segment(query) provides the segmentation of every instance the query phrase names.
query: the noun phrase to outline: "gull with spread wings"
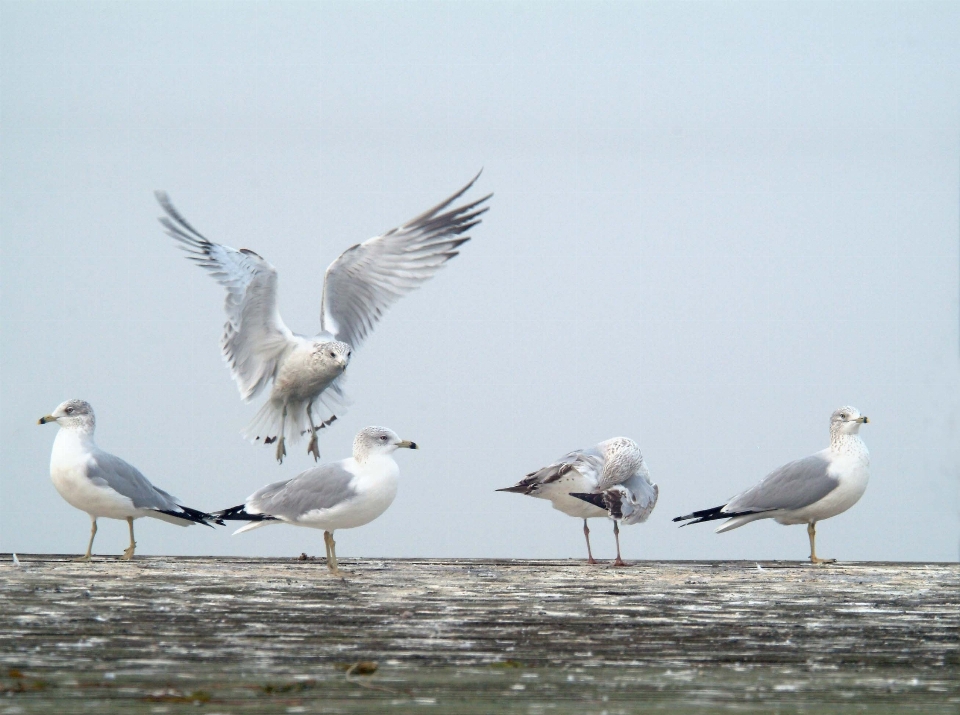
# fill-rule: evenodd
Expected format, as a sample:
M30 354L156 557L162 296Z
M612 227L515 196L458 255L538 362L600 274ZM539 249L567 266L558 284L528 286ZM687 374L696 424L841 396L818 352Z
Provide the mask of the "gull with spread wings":
M271 264L249 249L236 249L207 240L176 210L165 192L157 192L157 198L167 215L159 219L169 235L189 254L188 258L207 270L227 291L225 310L227 317L221 341L222 352L244 401L249 401L272 382L269 398L243 433L247 438L276 444L276 459L281 462L286 453L285 442L310 431L308 453L319 459L317 431L332 423L345 402L341 377L355 350L387 309L403 295L420 286L457 254L459 247L470 239L464 233L479 223L488 206L482 206L492 194L455 208L448 208L474 185L479 173L470 183L436 206L396 228L347 249L326 269L321 302L321 330L312 338L292 332L284 323L277 308L277 271Z

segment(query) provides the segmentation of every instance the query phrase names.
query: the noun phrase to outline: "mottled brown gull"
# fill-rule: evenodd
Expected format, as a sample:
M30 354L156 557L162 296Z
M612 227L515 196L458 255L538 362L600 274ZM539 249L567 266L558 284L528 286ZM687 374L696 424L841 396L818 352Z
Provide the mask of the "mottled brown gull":
M584 520L583 529L587 545L589 563L595 563L590 546L587 519L601 517L613 518L617 553L615 565L624 566L620 553L618 521L626 525L645 522L656 505L659 494L659 487L651 481L649 472L637 443L627 437L616 437L602 442L591 448L572 451L552 464L529 474L514 486L497 490L524 494L551 501L554 508L566 514Z

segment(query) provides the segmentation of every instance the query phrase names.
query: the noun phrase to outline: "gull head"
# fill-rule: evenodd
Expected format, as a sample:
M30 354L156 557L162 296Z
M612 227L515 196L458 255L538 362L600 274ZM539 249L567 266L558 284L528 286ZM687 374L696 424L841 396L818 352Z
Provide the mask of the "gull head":
M333 368L339 372L343 372L348 365L352 355L352 348L349 344L339 341L330 341L326 342L315 342L312 353L312 358L316 363Z
M92 431L95 425L95 418L93 408L88 402L77 399L73 399L61 403L52 413L39 418L38 424L45 424L55 422L62 428Z
M844 406L834 411L831 416L831 432L845 434L857 434L862 425L869 422L868 418L860 414L859 410L851 406Z
M362 462L372 455L378 454L387 455L400 448L419 449L415 442L401 440L397 434L388 428L372 426L363 429L356 435L353 447L354 457L358 462Z

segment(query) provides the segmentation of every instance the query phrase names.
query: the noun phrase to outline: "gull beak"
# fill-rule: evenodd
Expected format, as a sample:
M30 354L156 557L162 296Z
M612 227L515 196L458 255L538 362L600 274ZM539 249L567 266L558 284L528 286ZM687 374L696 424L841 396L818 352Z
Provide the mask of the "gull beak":
M407 448L416 450L418 447L416 443L408 440L404 440L398 443L398 448Z
M45 415L38 420L38 424L41 425L52 422L56 422L57 418L51 415Z
M860 417L855 421L863 424L869 423L869 418L866 416L862 416Z

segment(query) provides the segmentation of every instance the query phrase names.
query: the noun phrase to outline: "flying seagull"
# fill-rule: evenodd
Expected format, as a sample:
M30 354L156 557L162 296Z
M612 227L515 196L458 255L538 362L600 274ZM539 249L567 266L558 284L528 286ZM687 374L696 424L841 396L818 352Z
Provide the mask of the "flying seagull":
M282 463L287 438L295 441L307 431L311 432L307 452L319 460L317 432L334 421L344 404L342 376L355 350L387 309L403 295L420 286L457 254L460 246L471 239L463 234L480 222L488 207L481 206L492 194L455 208L448 208L476 182L479 172L470 183L442 202L400 226L345 250L326 270L321 300L320 331L312 338L292 332L284 323L277 308L278 271L263 258L249 249L236 249L207 240L176 210L165 192L157 192L157 199L166 213L159 221L194 262L207 270L227 291L225 310L227 317L221 341L222 352L244 401L249 401L272 382L269 398L243 433L247 438L276 444L276 459Z
M246 499L243 504L217 512L213 516L226 520L242 520L252 522L233 533L238 534L271 524L285 523L324 530L327 564L333 575L342 576L338 567L333 536L334 530L359 527L376 519L391 505L397 493L399 468L392 455L398 448L418 449L414 442L402 440L392 430L381 427L367 427L356 435L353 445L353 456L338 462L320 465L307 470L292 479L276 482L262 488Z
M816 523L850 509L863 495L869 479L869 451L859 435L859 428L870 421L854 407L846 406L832 412L830 424L830 446L816 454L785 464L769 474L753 487L737 495L723 505L674 518L674 522L687 521L683 526L712 520L727 519L715 532L722 533L759 519L771 518L783 525L806 524L810 545L810 561L815 564L832 562L836 560L818 558L815 551Z
M646 521L658 501L659 487L651 481L649 472L636 442L623 436L601 442L592 448L573 451L548 466L529 474L514 486L496 490L523 494L550 500L554 508L584 521L583 528L588 550L588 562L594 564L589 538L588 518L609 517L614 520L614 532L617 548L616 566L624 566L620 553L618 521L628 525Z
M89 542L85 555L77 560L91 560L93 543L97 530L97 517L127 520L131 544L123 553L123 560L132 560L136 546L133 522L137 517L152 517L181 526L189 526L195 523L211 526L215 518L204 512L183 506L177 498L154 486L134 467L125 461L100 449L94 442L95 418L91 404L76 399L63 402L50 414L39 419L39 424L56 423L60 427L52 449L50 468L51 478L56 489L69 504L89 514L92 522Z

